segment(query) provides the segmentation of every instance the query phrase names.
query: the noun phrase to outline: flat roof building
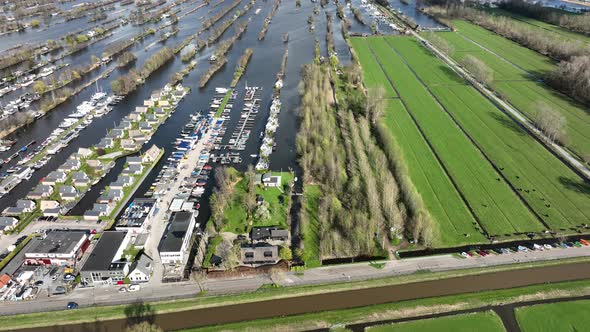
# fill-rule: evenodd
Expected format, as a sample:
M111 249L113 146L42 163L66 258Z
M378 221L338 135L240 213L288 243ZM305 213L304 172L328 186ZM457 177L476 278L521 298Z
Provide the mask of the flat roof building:
M161 260L163 264L184 264L188 258L188 252L190 249L190 243L195 227L196 220L195 213L191 211L179 211L173 213L159 244L159 251Z
M128 205L120 219L117 220L115 228L119 231L128 231L135 235L143 232L151 218L154 216L156 209L156 200L147 198L136 198Z
M127 247L131 238L128 232L112 231L104 231L98 242L81 270L81 279L89 285L109 285L122 283L129 270L129 263L124 256L123 252Z
M89 242L88 231L53 230L47 233L44 237L33 238L25 254L25 264L30 265L68 265L73 266L78 258L82 256L88 246Z

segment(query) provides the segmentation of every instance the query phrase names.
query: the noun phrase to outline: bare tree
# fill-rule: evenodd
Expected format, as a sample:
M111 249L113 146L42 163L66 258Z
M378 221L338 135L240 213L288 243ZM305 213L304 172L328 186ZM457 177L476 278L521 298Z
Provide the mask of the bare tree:
M538 110L534 118L534 122L538 129L542 131L550 140L555 141L562 143L565 141L566 137L566 128L565 130L566 121L565 117L558 112L552 109L551 107L544 103L539 103L537 107Z
M386 96L384 87L381 85L376 88L370 89L369 88L368 93L366 107L367 108L366 113L371 120L372 124L376 124L377 122L384 112L386 107Z
M491 84L493 81L493 71L482 61L474 56L470 55L466 55L461 62L462 66L474 77L474 79L483 84Z

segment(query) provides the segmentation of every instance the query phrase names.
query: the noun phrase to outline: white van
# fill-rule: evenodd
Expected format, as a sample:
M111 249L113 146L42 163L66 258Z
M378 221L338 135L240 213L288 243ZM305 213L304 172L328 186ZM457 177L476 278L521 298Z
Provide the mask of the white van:
M132 285L131 284L128 288L128 291L132 292L137 291L141 290L140 289L140 285L136 284Z

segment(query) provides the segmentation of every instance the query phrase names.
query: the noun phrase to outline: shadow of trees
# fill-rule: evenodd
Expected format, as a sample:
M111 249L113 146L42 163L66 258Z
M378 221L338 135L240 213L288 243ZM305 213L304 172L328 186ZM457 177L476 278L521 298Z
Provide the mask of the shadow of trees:
M562 176L558 178L560 182L561 183L567 188L574 191L590 196L590 184L582 180L578 181L575 181L570 178Z
M145 322L152 324L155 322L155 310L150 304L141 302L137 302L125 307L124 311L126 318L126 322L127 326L131 326Z

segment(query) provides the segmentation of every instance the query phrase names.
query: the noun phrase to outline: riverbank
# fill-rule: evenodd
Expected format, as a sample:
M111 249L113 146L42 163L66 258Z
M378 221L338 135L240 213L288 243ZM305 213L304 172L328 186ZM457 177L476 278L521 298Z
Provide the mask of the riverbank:
M184 296L192 298L181 300L154 302L143 305L148 307L161 327L167 329L179 329L202 325L234 322L283 315L298 314L321 310L332 310L397 301L403 301L436 296L447 296L478 291L499 290L552 282L570 281L590 278L590 258L576 258L559 261L536 262L483 269L479 268L435 273L422 271L407 275L360 281L285 287L261 287L257 291L223 296L210 296L200 291L197 285L175 284L175 288L183 290ZM73 311L66 310L2 317L3 324L0 329L29 328L56 325L62 325L63 331L81 331L68 324L96 323L104 328L118 329L124 321L131 304L150 298L143 289L136 294L138 300L121 301L122 295L115 292L109 296L109 300L129 304L99 307L93 306ZM47 303L43 304L41 310L50 310L57 300L63 309L67 299L55 300L46 299ZM165 321L163 314L169 316L176 314L183 316L171 319L167 322L182 322L183 326L174 326L162 325ZM267 316L252 314L252 308L262 308L263 304L270 311ZM205 288L216 282L226 289L229 280L217 280L205 282ZM311 300L313 305L302 306L282 305L281 301L300 304ZM276 312L278 307L284 310L295 310L291 312ZM323 308L319 305L327 303L334 307ZM225 310L232 310L232 313L220 315ZM38 302L26 303L29 308ZM165 292L170 300L172 292ZM590 282L584 281L584 286L590 286ZM370 292L371 296L364 296L365 292ZM325 302L325 296L333 300ZM435 302L442 298L433 298ZM264 303L273 303L269 307ZM94 297L102 295L97 292ZM349 302L351 297L355 303ZM248 312L252 315L244 317Z

